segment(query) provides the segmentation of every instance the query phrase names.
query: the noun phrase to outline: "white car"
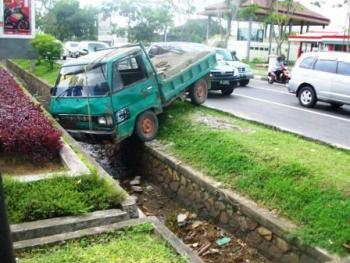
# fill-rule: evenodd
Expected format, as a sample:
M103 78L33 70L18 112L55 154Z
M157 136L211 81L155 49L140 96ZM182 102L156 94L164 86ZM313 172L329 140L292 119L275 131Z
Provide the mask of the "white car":
M76 58L79 56L79 42L71 41L67 41L69 42L65 42L63 47L64 51L63 58L66 59L67 57L71 57Z
M319 101L330 103L334 107L340 107L346 104L350 104L350 53L340 52L313 52L303 54L298 60L293 69L291 75L291 79L288 84L288 88L289 92L294 93L299 99L300 104L305 107L311 108Z
M104 49L109 48L109 45L103 42L95 41L81 41L78 48L80 56L81 55L86 55L90 53L93 53L100 50Z

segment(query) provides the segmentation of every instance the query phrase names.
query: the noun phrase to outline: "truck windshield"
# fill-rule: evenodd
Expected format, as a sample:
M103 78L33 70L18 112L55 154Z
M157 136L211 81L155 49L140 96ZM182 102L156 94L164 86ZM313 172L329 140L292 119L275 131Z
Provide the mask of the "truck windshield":
M217 60L232 61L236 61L236 58L232 56L231 52L227 50L217 50L216 53Z
M105 64L99 65L87 70L85 75L85 65L63 67L60 72L56 85L53 90L52 95L62 97L71 97L104 96L108 94L109 88L108 83L106 77L106 65Z

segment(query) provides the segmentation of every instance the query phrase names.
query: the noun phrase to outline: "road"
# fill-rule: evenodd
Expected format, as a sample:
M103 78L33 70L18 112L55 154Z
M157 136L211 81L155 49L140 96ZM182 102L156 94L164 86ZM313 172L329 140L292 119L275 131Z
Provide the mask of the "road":
M287 88L279 84L269 85L267 82L258 80L251 80L250 84L246 87L238 87L230 97L224 97L218 92L211 92L205 105L209 107L219 109L233 114L240 117L273 126L333 145L344 148L350 149L350 106L344 106L338 109L334 109L325 103L317 103L314 109L309 109L301 107L295 95L288 93Z

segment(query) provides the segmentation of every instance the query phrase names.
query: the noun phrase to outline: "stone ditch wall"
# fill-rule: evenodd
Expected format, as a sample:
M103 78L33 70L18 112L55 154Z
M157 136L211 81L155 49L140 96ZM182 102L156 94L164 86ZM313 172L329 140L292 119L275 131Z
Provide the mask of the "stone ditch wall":
M26 88L48 111L49 107L50 95L50 91L51 85L40 79L36 77L32 74L24 70L10 60L6 60L6 67L16 74L19 78L23 80L26 85Z
M141 168L139 172L146 175L148 179L161 186L170 195L176 198L185 205L192 208L202 217L213 221L224 229L238 237L242 238L249 246L257 248L260 253L275 262L325 262L338 260L319 248L313 248L301 245L298 241L290 241L285 237L297 227L287 220L276 216L269 211L260 207L254 202L230 190L224 189L219 183L181 163L179 160L167 154L154 144L148 144L142 148L142 150L137 157L140 163L136 165Z

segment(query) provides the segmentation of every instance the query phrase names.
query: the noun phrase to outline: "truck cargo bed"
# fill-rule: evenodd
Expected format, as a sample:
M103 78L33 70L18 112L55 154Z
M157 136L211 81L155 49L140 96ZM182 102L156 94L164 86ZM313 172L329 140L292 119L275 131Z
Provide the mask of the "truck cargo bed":
M153 57L151 60L157 71L163 79L167 79L179 73L202 58L206 56L212 52L210 51L201 51L199 52L194 52L190 53L186 52L171 52Z
M198 80L209 74L210 70L216 63L215 53L205 50L201 50L197 52L170 52L153 57L151 61L156 70L160 80L160 89L162 104L166 105L179 96Z

